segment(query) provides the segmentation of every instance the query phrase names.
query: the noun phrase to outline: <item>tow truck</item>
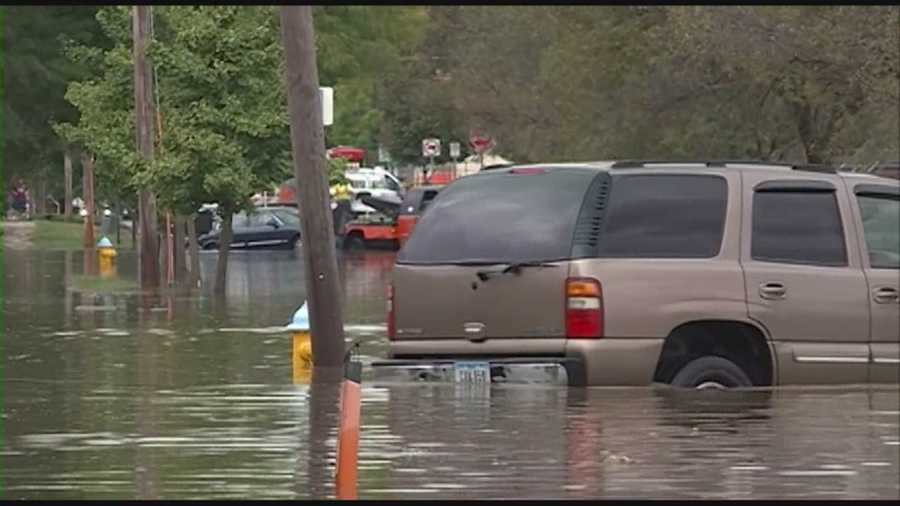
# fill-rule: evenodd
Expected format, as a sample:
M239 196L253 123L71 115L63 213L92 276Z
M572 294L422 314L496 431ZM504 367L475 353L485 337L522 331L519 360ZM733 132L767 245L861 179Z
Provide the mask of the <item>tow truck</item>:
M361 202L377 211L351 221L344 226L343 241L343 249L358 250L369 248L379 248L398 249L404 245L412 232L418 219L443 186L425 186L410 189L401 202L387 197L364 196L360 198Z

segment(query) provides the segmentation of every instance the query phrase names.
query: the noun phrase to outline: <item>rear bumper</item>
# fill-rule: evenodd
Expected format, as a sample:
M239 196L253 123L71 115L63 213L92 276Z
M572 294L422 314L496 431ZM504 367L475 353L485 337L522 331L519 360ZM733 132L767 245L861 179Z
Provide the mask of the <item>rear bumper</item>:
M372 363L373 369L386 377L431 379L441 381L454 381L453 362L461 360L480 360L513 368L507 377L531 376L541 369L547 383L553 374L566 376L555 382L572 386L645 386L651 383L665 339L602 338L598 339L517 339L489 340L482 343L474 343L464 340L415 340L391 342L391 360ZM547 371L558 370L554 374Z
M542 384L568 385L572 386L583 385L583 367L578 359L561 357L524 357L520 358L487 358L479 360L490 363L491 383ZM455 382L454 359L417 359L411 360L393 359L391 360L376 361L371 364L375 382L407 382L412 381ZM474 360L470 358L460 358L460 360Z

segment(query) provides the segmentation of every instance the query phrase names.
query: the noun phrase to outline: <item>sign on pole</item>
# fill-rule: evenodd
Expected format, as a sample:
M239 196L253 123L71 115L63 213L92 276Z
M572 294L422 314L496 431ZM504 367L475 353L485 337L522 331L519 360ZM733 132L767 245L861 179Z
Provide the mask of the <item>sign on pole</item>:
M452 142L450 143L449 144L449 153L451 158L455 160L456 159L460 156L460 143L456 142Z
M422 140L422 149L423 157L433 158L440 155L440 139L434 138L428 138Z
M469 142L475 152L480 155L493 148L496 144L493 138L480 132L475 131L470 136Z
M333 87L319 87L323 116L323 125L328 126L333 124Z
M378 161L382 163L387 163L391 161L391 157L389 152L382 145L378 145Z

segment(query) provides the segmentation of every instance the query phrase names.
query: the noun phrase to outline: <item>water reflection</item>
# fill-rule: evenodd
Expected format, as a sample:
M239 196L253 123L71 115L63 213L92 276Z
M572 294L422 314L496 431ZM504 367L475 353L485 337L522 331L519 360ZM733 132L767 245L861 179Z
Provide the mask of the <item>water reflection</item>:
M83 272L82 253L7 252L5 261L4 420L6 439L2 454L5 499L299 499L332 497L340 388L338 381L314 375L311 384L293 385L290 357L291 337L280 329L304 298L303 277L296 252L234 255L226 299L215 299L207 291L106 295L70 290L72 277ZM811 498L898 499L900 393L894 388L804 388L740 393L678 392L668 389L577 389L499 384L487 389L432 385L364 386L359 462L360 498L676 498ZM374 252L339 257L345 290L348 339L362 339L364 355L384 356L384 300L393 254ZM120 251L120 276L135 277L132 253ZM204 270L214 265L214 255L204 256Z

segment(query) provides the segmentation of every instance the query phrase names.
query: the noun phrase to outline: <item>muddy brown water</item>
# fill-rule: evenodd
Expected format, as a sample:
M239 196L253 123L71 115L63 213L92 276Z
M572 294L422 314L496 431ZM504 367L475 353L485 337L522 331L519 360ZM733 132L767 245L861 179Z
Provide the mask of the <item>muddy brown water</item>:
M333 477L337 429L338 385L293 385L290 358L290 336L281 329L305 297L297 252L236 253L231 261L227 297L220 301L201 291L164 297L135 294L97 295L69 290L71 277L84 271L81 252L5 251L2 419L5 443L0 458L0 488L5 499L297 499L334 497ZM503 385L482 389L433 384L376 385L364 379L358 485L360 499L516 498L897 499L900 494L900 394L896 387L789 388L739 393L678 393L659 387L625 389ZM348 339L360 339L364 362L385 356L385 290L393 260L391 252L367 252L338 258L344 278ZM119 275L134 278L134 255L124 250L119 257ZM203 270L213 273L215 253L203 256Z

